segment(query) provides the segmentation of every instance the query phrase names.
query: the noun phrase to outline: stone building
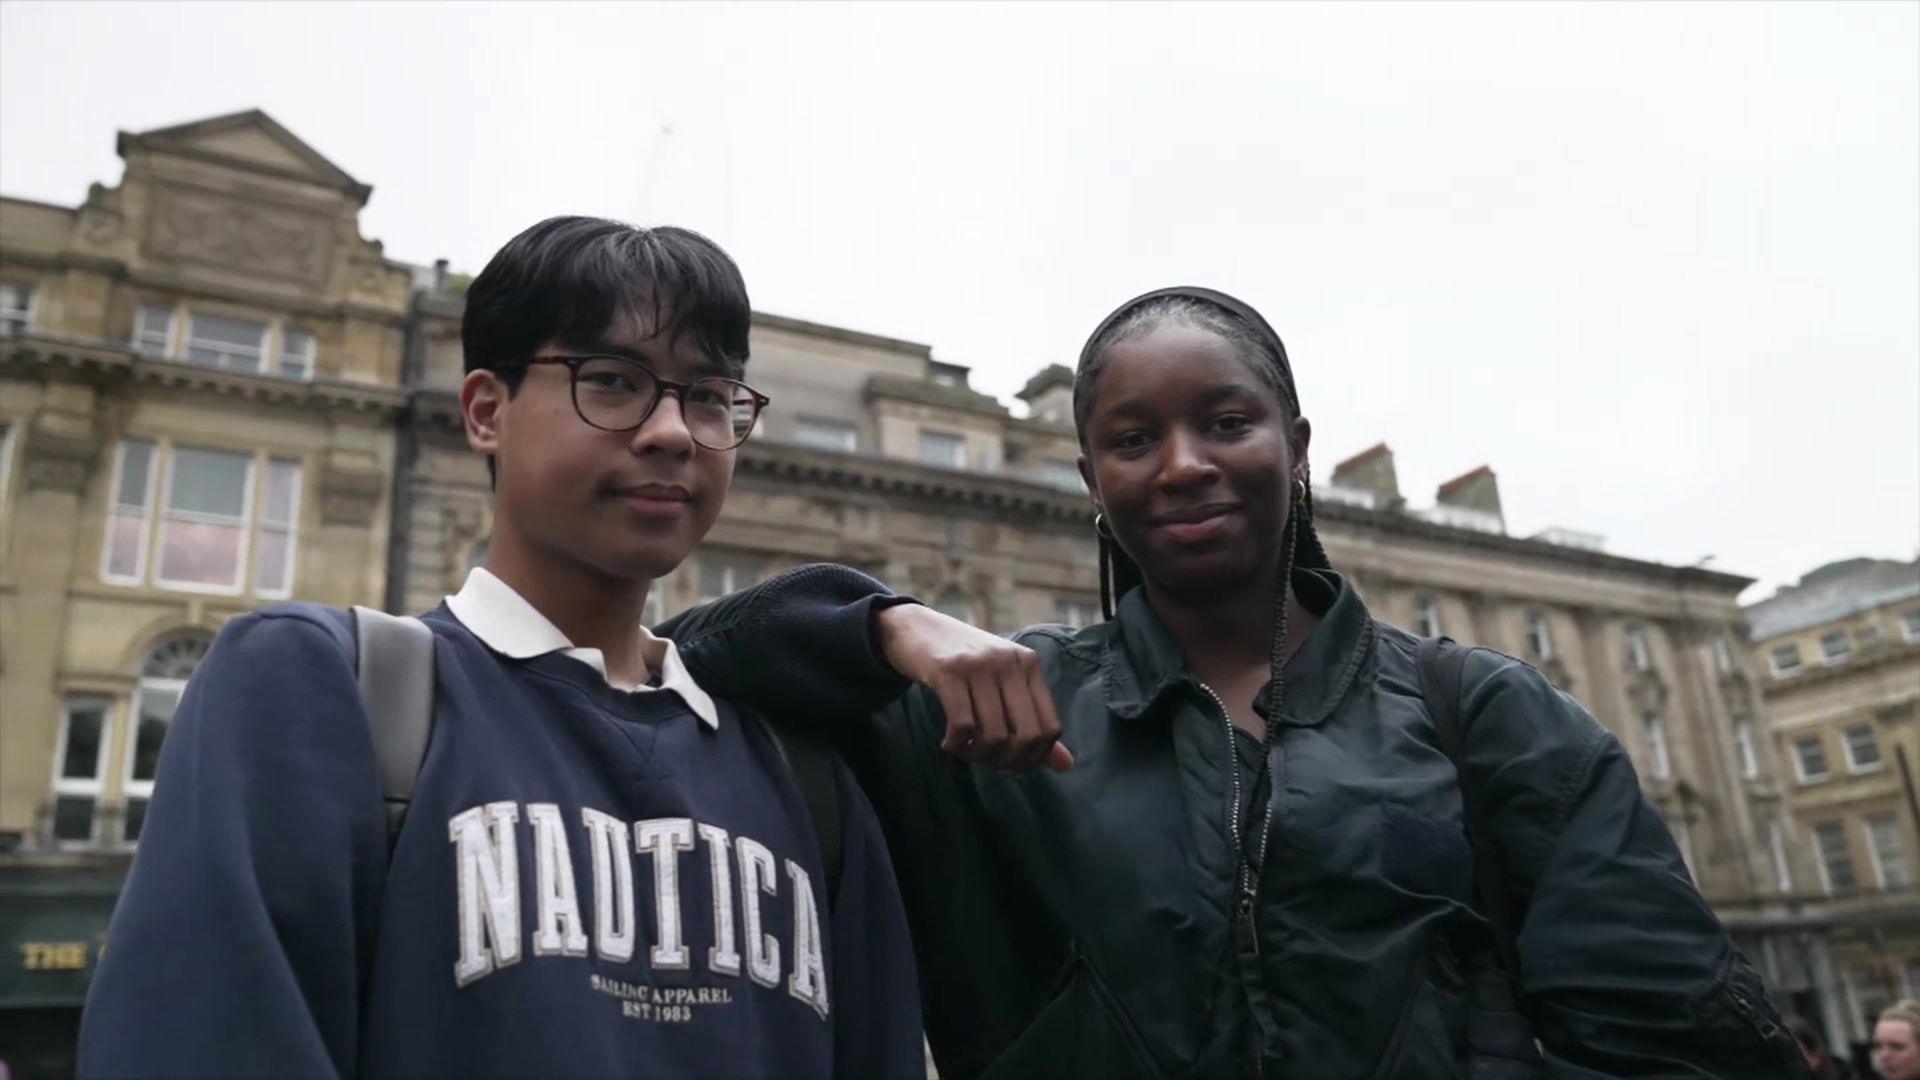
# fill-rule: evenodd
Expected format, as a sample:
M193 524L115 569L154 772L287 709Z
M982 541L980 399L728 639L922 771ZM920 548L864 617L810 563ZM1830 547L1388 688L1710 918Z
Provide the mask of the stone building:
M1806 898L1804 920L1822 944L1817 978L1845 1015L1830 1036L1837 1044L1866 1042L1877 1011L1900 997L1920 998L1920 799L1916 799L1916 768L1920 768L1920 559L1908 562L1854 558L1825 565L1747 610L1754 667L1762 671L1768 741L1787 766L1781 774L1813 858L1810 874L1791 883Z
M261 112L248 112L118 138L125 173L117 186L94 185L77 207L0 199L0 947L0 1041L19 1076L42 1054L68 1054L72 1023L153 786L156 754L183 683L226 618L290 596L335 604L380 603L385 573L396 421L406 401L399 381L413 276L358 233L357 218L371 191Z
M388 261L355 225L369 191L261 113L246 113L120 139L127 172L118 188L95 187L79 208L0 200L0 790L0 1046L70 1022L152 784L152 757L183 680L224 618L282 597L419 612L435 605L483 557L490 526L485 466L466 448L458 414L460 289L443 264L431 270ZM1430 506L1411 506L1399 490L1391 451L1383 444L1318 472L1322 538L1383 619L1497 648L1535 663L1620 736L1705 890L1791 1008L1816 1007L1796 891L1817 872L1804 858L1777 745L1762 736L1761 695L1735 600L1747 578L1608 555L1598 537L1568 530L1508 536L1496 475L1482 467L1443 485ZM656 618L806 561L833 560L861 567L951 613L995 630L1099 618L1090 504L1076 470L1069 370L1053 364L1024 385L1016 409L970 387L967 368L937 360L928 346L761 313L754 318L748 380L774 401L740 458L729 506L702 550L653 591Z

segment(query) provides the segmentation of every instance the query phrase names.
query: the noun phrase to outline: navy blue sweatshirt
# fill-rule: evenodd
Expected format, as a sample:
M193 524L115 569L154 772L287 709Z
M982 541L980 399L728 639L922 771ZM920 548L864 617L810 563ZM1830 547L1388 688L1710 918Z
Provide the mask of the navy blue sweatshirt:
M841 770L844 872L832 903L803 797L766 731L715 694L722 723L710 729L672 693L623 694L586 664L557 653L516 662L491 651L443 607L426 618L436 636L436 726L392 857L367 722L357 689L351 617L334 609L294 603L240 617L226 627L187 689L161 754L158 786L84 1013L79 1066L84 1075L922 1076L919 1002L907 928L881 835L860 791ZM729 640L763 650L774 678L797 649L865 648L870 599L843 605L790 602L728 625Z

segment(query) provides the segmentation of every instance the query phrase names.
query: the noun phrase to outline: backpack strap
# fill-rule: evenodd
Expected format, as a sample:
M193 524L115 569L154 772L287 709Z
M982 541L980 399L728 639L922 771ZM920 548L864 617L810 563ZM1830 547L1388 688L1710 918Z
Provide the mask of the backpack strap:
M835 754L813 734L791 729L783 730L772 723L762 722L800 788L822 855L827 878L825 892L830 910L836 902L844 864L842 809L835 769Z
M434 638L431 629L419 618L396 616L364 606L354 606L353 612L358 644L357 677L371 732L382 793L388 814L389 852L397 840L433 726L434 682Z
M1454 766L1463 801L1467 837L1472 848L1475 888L1484 916L1491 929L1499 962L1518 987L1520 967L1514 927L1514 910L1502 870L1502 862L1487 820L1483 795L1465 764L1463 724L1459 714L1463 667L1470 650L1445 637L1421 640L1416 657L1423 696L1441 748Z

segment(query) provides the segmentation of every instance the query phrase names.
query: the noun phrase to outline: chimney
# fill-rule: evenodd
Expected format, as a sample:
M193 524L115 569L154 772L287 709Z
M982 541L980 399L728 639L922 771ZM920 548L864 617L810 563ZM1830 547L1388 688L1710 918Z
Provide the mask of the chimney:
M1333 470L1332 481L1334 485L1366 492L1372 496L1377 507L1384 510L1398 508L1403 502L1397 483L1397 475L1392 452L1383 441L1336 464Z
M1436 504L1487 514L1499 520L1504 530L1504 517L1495 474L1489 466L1483 465L1440 485L1436 495Z
M1058 363L1048 366L1032 377L1015 396L1027 404L1032 418L1055 423L1072 423L1072 389L1074 380L1073 371Z
M432 291L436 294L444 293L446 288L449 266L449 260L445 258L435 259L433 266L433 287Z

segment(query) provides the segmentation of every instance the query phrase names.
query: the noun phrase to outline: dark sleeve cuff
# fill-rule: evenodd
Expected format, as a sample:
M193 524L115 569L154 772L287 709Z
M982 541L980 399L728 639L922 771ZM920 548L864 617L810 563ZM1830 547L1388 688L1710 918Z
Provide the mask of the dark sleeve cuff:
M869 575L837 564L809 564L687 612L663 624L658 633L674 640L693 675L703 686L753 710L784 716L865 716L889 704L910 685L883 660L873 630L874 616L891 606L918 601L897 594Z

